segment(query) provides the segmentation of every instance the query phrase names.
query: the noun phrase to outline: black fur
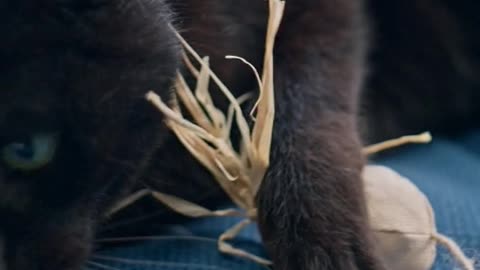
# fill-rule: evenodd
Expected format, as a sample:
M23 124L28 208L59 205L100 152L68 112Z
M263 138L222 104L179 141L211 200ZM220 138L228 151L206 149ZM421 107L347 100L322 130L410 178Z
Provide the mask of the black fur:
M137 0L133 1L93 0L5 0L0 3L0 147L42 131L59 132L60 145L55 158L49 165L33 173L20 173L0 164L0 230L6 250L5 259L8 270L79 270L92 252L95 234L103 223L104 212L121 197L144 184L197 202L220 194L207 172L194 161L162 123L161 114L144 100L145 92L153 89L165 99L169 98L174 73L180 66L180 47L167 24L172 23L201 54L211 56L213 68L237 94L254 89L255 81L244 65L224 60L226 53L242 56L261 68L268 1L201 0ZM267 248L277 270L383 270L371 243L360 175L364 162L361 150L360 134L370 141L426 129L443 130L465 126L479 113L474 103L477 95L478 54L474 50L479 42L474 34L478 21L467 2L396 0L385 3L380 0L363 1L289 0L275 51L276 114L271 166L258 197L259 225Z

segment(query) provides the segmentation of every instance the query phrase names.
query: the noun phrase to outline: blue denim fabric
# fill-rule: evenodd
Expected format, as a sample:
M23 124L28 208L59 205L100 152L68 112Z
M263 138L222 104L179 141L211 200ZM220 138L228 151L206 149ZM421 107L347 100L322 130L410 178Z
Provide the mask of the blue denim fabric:
M427 195L431 202L435 211L438 230L457 241L467 255L480 258L480 196L476 195L480 192L480 131L470 133L452 140L439 138L435 138L434 143L429 145L408 146L379 158L374 163L389 166L410 179ZM97 255L105 257L94 257L94 262L101 263L102 266L90 264L89 269L168 270L260 270L265 268L248 261L219 254L216 244L216 237L239 221L231 218L206 218L208 219L193 220L188 223L165 228L162 236L155 240L142 242L132 242L132 246L105 251ZM253 224L242 233L234 243L237 247L241 247L255 254L264 255L258 232ZM456 269L450 255L440 248L435 265L434 270ZM121 258L127 261L114 261L112 257Z

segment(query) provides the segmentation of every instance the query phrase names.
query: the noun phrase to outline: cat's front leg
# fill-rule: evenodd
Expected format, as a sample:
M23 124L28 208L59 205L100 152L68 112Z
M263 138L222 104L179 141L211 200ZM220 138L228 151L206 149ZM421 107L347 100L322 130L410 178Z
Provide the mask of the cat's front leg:
M275 58L275 93L276 111L271 158L271 165L258 195L259 223L264 241L273 259L275 270L380 270L384 268L376 257L368 226L365 200L361 177L364 161L357 133L356 121L358 92L361 87L365 53L365 41L361 1L293 0L287 3L285 18L278 36Z

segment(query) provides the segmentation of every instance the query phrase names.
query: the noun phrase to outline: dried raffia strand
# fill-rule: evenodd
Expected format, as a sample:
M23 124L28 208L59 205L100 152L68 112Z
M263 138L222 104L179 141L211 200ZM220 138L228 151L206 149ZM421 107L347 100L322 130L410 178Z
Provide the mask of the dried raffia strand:
M223 135L223 139L227 139L230 138L233 122L235 111L235 109L233 105L231 103L228 109L228 112L226 122L226 126L225 124ZM237 99L238 104L242 105L245 102L252 97L252 94L251 93L247 93L242 95Z
M402 145L414 143L430 143L432 139L430 132L426 132L418 135L413 135L405 136L395 139L390 140L369 146L365 147L363 150L364 154L368 155L372 155L383 151L397 147Z
M218 242L218 247L220 251L229 254L239 257L249 259L261 265L270 265L271 263L270 261L249 253L243 250L235 248L227 242L234 239L235 239L238 234L249 225L253 222L249 219L244 219L236 225L221 235Z
M191 114L195 122L201 127L207 131L211 133L210 126L210 121L206 116L204 112L192 94L190 89L187 83L182 75L178 72L176 83L176 94L181 101L186 104L186 106L190 108Z
M226 59L234 59L242 61L245 64L251 69L255 76L260 90L261 88L262 90L263 84L259 74L254 66L249 62L245 59L241 57L228 55L227 57L226 55ZM256 120L254 116L254 114L259 104L263 97L262 98L262 93L261 91L259 99L257 101L254 105L250 113L250 117L254 120Z
M193 64L190 60L190 59L186 53L187 52L183 52L182 55L184 62L186 66L194 77L197 78L198 78L200 72L199 71Z
M202 104L203 108L206 112L211 118L212 125L217 133L216 136L223 130L223 126L225 122L225 117L223 113L218 109L214 106L212 98L208 91L210 82L209 67L209 57L203 58L202 67L199 76L197 80L197 85L195 91L195 96L200 103Z
M116 204L108 211L106 215L107 217L111 216L129 206L133 204L142 198L148 195L150 195L151 191L147 189L143 189L131 194Z
M154 198L158 200L168 207L180 213L185 216L195 218L212 216L217 217L222 217L233 216L240 217L244 214L235 209L231 209L212 211L202 207L195 204L173 196L166 194L158 192L152 192L151 194Z
M457 244L451 239L444 235L436 233L438 234L432 234L432 238L438 242L440 244L448 249L449 251L461 266L466 270L475 270L474 263L474 261L466 257L465 255Z
M150 196L161 202L162 204L179 213L185 216L194 218L205 217L243 217L244 213L241 212L236 209L229 209L212 211L198 205L170 195L159 192L153 191L149 189L142 189L132 194L115 205L107 214L107 216L110 216L133 204L139 200L147 196Z

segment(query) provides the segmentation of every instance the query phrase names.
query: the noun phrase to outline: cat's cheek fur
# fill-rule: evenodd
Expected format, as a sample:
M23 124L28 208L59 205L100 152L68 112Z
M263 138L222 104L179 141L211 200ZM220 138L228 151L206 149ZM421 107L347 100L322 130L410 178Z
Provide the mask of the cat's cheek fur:
M152 153L161 142L166 132L159 112L149 105L144 96L150 90L154 90L166 100L170 95L170 87L180 60L180 49L168 24L171 15L168 6L161 1L132 1L123 6L123 1L101 1L107 3L99 9L94 5L88 5L89 0L62 2L64 6L52 6L31 0L33 7L40 4L43 8L34 10L23 0L9 10L0 9L0 14L9 13L1 19L9 23L0 24L0 33L4 34L0 45L1 67L8 63L8 73L0 75L0 124L5 125L3 116L19 108L31 117L37 110L51 117L61 137L56 157L50 166L38 173L13 177L3 173L4 166L0 162L0 183L11 183L17 188L21 182L27 186L21 195L29 198L29 205L17 210L8 205L0 204L0 232L5 238L5 264L8 270L79 270L85 267L93 248L97 224L103 220L103 213L118 199L129 192L129 188L137 182L139 173L147 164ZM54 100L56 111L45 100ZM6 190L0 188L0 197L5 197ZM26 56L22 53L31 51L39 53ZM21 127L29 125L24 121L17 121ZM5 85L16 92L3 91ZM31 15L14 16L25 11ZM57 71L61 79L57 78L52 70ZM2 131L0 143L4 143Z
M70 213L64 215L60 213L58 217L46 215L47 221L34 223L22 234L20 230L17 234L10 233L6 241L6 260L7 269L24 270L79 270L83 268L91 254L93 248L94 230L95 225L90 214L72 215Z

